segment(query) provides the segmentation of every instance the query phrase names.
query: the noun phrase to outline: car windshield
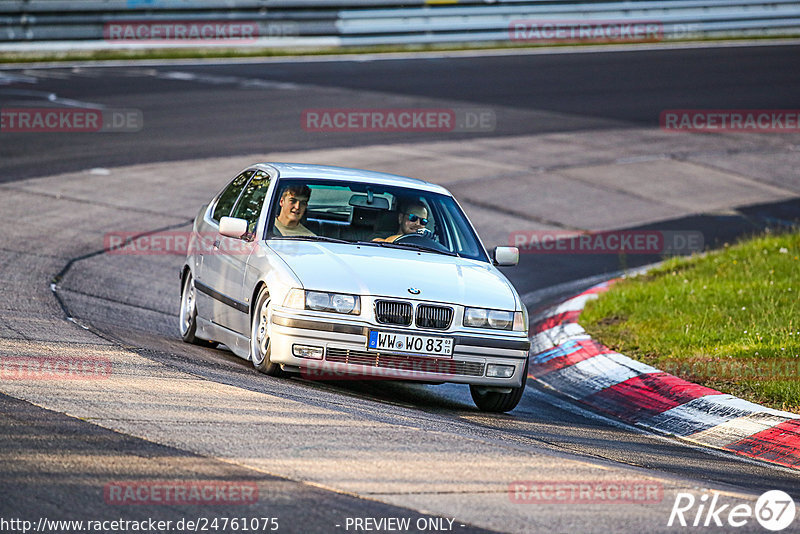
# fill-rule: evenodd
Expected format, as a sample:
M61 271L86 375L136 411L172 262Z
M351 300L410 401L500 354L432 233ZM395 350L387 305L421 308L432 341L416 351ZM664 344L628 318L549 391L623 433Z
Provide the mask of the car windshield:
M266 234L268 239L306 239L393 248L407 248L419 251L457 256L488 262L486 254L476 234L458 205L451 196L408 188L353 182L338 182L295 179L282 179L277 185Z

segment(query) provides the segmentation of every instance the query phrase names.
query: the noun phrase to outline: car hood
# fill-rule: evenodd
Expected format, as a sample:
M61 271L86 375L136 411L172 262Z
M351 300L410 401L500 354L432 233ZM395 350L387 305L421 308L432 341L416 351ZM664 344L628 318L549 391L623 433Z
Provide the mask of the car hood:
M306 289L431 301L509 310L516 309L515 292L503 275L488 263L426 252L346 244L272 240L268 246L278 254L293 271ZM420 290L418 295L410 294L409 287Z

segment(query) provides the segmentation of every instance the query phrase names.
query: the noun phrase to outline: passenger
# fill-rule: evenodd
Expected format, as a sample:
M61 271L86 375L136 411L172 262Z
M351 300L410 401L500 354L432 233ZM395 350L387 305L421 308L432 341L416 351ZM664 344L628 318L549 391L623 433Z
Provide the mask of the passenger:
M301 221L305 215L311 193L311 189L306 185L293 184L288 186L282 191L279 203L280 211L274 222L274 231L277 235L286 236L311 236L316 235L303 225Z
M413 202L402 207L401 211L398 215L398 228L397 233L385 238L376 238L372 241L393 242L404 235L418 233L426 227L428 223L428 219L427 208L422 204L418 202Z

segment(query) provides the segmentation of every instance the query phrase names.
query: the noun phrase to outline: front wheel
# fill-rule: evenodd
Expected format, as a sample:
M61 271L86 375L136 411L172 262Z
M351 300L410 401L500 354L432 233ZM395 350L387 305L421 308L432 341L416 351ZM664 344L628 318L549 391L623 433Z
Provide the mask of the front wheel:
M270 323L271 319L270 298L269 294L266 290L262 289L257 298L251 319L250 354L251 360L255 369L270 376L279 376L283 375L280 365L270 361L271 350L270 335Z
M508 412L514 409L520 401L524 392L526 386L528 370L528 362L526 361L523 371L523 378L521 387L511 388L511 392L504 392L492 391L485 387L474 385L470 385L470 392L473 400L477 407L482 411L500 413Z

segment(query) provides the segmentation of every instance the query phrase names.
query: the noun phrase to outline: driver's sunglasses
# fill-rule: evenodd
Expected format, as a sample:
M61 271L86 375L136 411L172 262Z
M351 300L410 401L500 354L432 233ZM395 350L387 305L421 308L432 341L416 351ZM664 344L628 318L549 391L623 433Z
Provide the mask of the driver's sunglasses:
M412 214L408 214L408 219L410 222L414 222L419 221L422 226L426 226L428 223L428 219L426 218L419 217L418 215L411 213Z

